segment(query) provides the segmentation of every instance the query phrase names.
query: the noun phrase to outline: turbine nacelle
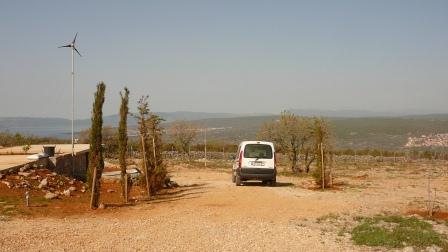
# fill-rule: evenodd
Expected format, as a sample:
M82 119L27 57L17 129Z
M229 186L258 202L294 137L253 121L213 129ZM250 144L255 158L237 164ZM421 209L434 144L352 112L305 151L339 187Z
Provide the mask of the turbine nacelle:
M62 46L57 47L59 48L68 47L74 49L72 50L76 51L77 54L82 57L82 56L77 49L75 45L76 40L77 36L78 33L77 32L72 42L69 44Z

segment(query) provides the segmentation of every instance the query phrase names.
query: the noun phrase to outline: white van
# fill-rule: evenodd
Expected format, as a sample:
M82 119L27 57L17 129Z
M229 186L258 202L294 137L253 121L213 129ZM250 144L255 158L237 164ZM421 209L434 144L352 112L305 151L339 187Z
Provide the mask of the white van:
M242 141L239 145L237 154L232 169L232 182L236 183L237 186L241 185L241 181L252 180L259 180L265 183L269 183L274 186L276 183L276 165L274 144L272 142L260 141Z

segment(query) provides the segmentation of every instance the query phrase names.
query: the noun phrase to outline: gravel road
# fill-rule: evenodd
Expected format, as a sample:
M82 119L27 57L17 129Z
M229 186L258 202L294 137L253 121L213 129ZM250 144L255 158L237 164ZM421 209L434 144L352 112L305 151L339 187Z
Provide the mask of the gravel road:
M230 174L222 172L180 169L172 173L174 179L181 186L175 191L149 203L141 203L135 206L116 209L97 210L86 214L61 218L16 219L0 222L0 251L7 251L366 251L370 248L354 246L348 236L338 234L337 230L316 223L316 218L329 213L346 213L353 210L353 206L347 205L346 197L333 192L322 192L304 189L293 186L293 178L279 177L279 186L273 187L263 186L259 183L252 183L237 188L230 180Z

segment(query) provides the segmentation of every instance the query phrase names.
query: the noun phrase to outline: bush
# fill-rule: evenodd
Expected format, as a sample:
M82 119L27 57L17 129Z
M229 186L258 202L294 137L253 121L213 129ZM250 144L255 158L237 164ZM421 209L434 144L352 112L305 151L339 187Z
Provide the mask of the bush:
M356 245L381 246L385 246L391 248L401 248L407 246L412 246L420 248L424 248L429 246L436 245L446 250L448 246L445 236L434 231L431 224L413 217L389 216L377 216L375 217L362 219L360 224L352 230L352 238Z
M68 143L71 141L70 140L54 138L52 137L41 137L30 135L25 135L18 133L13 134L8 132L0 132L0 146L8 147L9 146L13 146L37 144L46 144L51 143L55 144L62 143Z
M316 168L312 174L313 179L314 178L316 185L320 188L321 188L322 182L322 175L321 168ZM325 178L324 182L325 184L325 188L327 188L331 187L330 180L329 172L326 169L325 174Z

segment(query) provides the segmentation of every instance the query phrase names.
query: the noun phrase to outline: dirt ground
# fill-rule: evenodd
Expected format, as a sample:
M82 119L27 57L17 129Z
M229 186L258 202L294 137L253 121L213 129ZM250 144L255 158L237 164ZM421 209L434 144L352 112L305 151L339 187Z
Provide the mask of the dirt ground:
M335 178L336 189L324 191L316 190L312 178L308 176L279 176L277 187L265 186L257 182L249 182L239 188L232 184L229 169L209 169L187 168L181 165L170 166L172 179L179 184L178 188L162 192L157 198L149 202L138 202L132 206L109 205L106 209L92 211L84 209L87 203L79 199L81 210L72 208L72 212L53 210L54 214L38 214L31 217L17 216L5 221L0 221L0 251L7 251L171 251L369 251L388 250L384 248L372 248L354 245L347 230L352 226L357 216L371 216L379 214L414 214L425 209L427 187L426 170L434 166L432 186L437 189L438 212L445 212L448 195L448 180L444 173L448 168L445 164L424 164L416 163L397 166L384 164L364 166L348 165L336 171ZM103 201L109 203L120 197L118 192L103 192ZM437 231L448 234L446 225L434 223ZM42 209L52 208L56 205L52 203ZM105 185L104 190L115 185Z

